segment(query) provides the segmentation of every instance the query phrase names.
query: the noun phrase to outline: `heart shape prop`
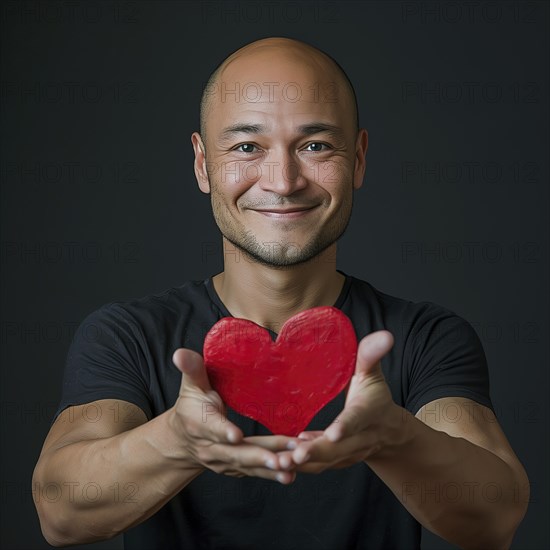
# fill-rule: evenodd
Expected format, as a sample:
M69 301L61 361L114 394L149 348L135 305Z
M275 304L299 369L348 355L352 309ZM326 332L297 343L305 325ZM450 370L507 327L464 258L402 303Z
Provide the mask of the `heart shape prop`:
M241 414L258 421L275 434L296 436L305 429L317 412L342 391L354 374L357 351L357 341L353 325L347 316L335 307L321 306L301 312L285 321L275 343L267 330L251 321L230 317L223 318L212 327L205 339L203 351L205 365L211 385L218 392L225 403Z

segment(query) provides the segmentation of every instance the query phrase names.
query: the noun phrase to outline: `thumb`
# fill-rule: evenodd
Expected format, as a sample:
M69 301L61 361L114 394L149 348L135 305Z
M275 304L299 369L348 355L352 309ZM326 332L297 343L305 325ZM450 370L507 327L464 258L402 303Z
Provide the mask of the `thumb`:
M383 330L379 330L368 335L361 340L358 347L355 375L369 376L376 375L383 376L380 367L380 359L387 354L394 345L394 340L393 336L389 331Z
M174 353L172 359L174 364L182 373L182 385L194 386L205 393L212 390L204 364L202 356L198 353L192 350L184 348L179 348Z

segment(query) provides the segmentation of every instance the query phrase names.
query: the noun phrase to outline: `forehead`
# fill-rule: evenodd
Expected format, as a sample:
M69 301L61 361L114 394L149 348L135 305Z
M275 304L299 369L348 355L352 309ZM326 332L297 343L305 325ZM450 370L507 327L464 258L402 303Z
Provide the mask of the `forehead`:
M338 71L324 58L303 52L276 52L263 50L230 61L224 68L209 91L209 106L206 122L209 128L214 132L229 123L239 122L244 117L258 119L264 124L271 125L295 122L306 123L310 118L321 119L344 127L353 123L353 99L349 90Z

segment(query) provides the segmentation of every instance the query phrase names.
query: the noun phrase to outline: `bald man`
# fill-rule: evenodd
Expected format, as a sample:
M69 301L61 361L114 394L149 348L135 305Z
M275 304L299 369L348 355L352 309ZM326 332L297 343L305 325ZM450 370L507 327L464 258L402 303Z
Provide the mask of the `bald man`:
M355 93L343 70L332 58L309 45L291 39L271 38L251 43L229 56L212 75L202 97L200 133L193 133L194 167L200 191L210 195L214 217L224 239L224 271L203 281L191 281L163 293L128 302L107 304L84 319L68 353L62 399L34 472L33 488L43 533L49 543L58 546L104 540L124 532L125 548L164 548L277 549L420 548L421 525L462 548L508 548L526 509L529 491L527 476L493 415L484 350L472 326L451 311L430 302L415 303L385 294L367 283L336 269L336 243L350 219L354 192L362 185L368 140L366 130L359 128ZM321 305L335 306L351 318L359 343L355 373L349 388L326 405L298 438L272 434L259 423L228 408L210 385L201 354L206 333L221 317L245 318L265 327L274 339L284 322L297 313Z

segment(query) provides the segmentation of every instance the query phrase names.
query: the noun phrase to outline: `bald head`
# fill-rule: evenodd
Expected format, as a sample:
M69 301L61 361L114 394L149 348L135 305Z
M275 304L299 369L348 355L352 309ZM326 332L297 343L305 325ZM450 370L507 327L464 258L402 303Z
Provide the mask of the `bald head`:
M244 95L242 86L248 86L252 83L258 85L258 75L260 70L273 74L275 79L282 74L289 74L289 80L293 80L292 75L309 73L310 80L316 82L318 87L310 86L308 91L314 100L327 100L341 103L348 113L355 130L358 131L358 110L355 92L351 82L342 68L331 56L312 46L303 42L287 38L273 37L256 41L246 45L228 56L212 73L203 91L200 107L200 133L205 142L208 129L208 117L216 101L224 101L230 94L238 100L258 101L258 92L252 89L252 100L248 91ZM278 82L268 81L261 83L266 86L264 95L273 93ZM292 95L291 100L295 100L296 95ZM295 90L290 91L295 94Z

